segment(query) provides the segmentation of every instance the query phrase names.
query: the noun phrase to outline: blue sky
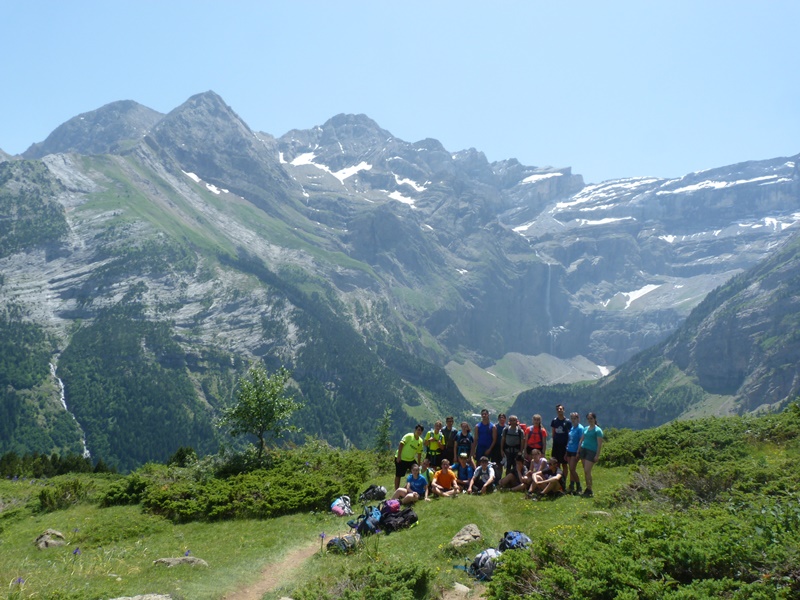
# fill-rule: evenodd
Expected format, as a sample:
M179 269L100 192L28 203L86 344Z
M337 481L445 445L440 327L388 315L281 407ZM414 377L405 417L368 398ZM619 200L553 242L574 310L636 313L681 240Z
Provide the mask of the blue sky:
M1 10L3 67L0 100L0 148L15 155L44 138L65 120L113 101L129 99L166 113L196 93L214 89L253 129L279 136L289 130L311 128L339 113L365 113L400 139L412 142L431 137L440 140L449 151L476 147L492 161L513 157L528 165L570 167L588 182L631 176L677 177L690 172L737 162L800 154L800 1L722 1L550 2L392 1L217 1L87 0L4 2Z

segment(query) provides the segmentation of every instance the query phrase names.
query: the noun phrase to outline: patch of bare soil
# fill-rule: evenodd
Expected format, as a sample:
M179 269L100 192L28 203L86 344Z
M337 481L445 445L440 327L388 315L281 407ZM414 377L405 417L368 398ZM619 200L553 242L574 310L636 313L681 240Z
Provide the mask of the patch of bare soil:
M264 594L272 590L292 576L298 570L302 567L306 560L315 554L319 549L319 543L312 543L307 546L293 550L277 563L269 564L264 567L258 580L225 595L222 600L261 600Z

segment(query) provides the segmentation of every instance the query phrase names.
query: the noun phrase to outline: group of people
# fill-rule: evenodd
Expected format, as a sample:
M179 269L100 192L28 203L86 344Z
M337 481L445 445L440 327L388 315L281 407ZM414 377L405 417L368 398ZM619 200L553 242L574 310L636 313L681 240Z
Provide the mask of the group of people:
M550 421L550 433L542 424L542 416L535 414L530 425L522 424L516 415L499 414L496 423L491 422L489 410L481 410L481 419L472 430L468 422L462 422L459 430L454 427L454 417L446 417L445 426L438 420L427 434L421 424L401 439L395 457L395 490L393 497L405 505L421 500L430 500L431 496L452 497L461 493L486 494L496 489L525 492L531 498L570 493L592 497L592 467L599 460L604 438L595 413L588 412L586 425L581 424L579 414L574 411L567 420L563 405L556 407L556 416ZM585 489L577 470L579 460L583 466ZM552 438L550 458L546 458L548 438ZM400 486L404 476L406 485Z

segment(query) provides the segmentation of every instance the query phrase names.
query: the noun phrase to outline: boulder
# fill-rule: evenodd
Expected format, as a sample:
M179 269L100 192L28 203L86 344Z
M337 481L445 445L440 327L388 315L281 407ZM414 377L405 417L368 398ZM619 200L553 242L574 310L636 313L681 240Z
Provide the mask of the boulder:
M455 548L459 548L469 544L475 541L478 541L482 539L481 533L476 524L468 524L461 529L451 540L450 545Z
M41 550L46 548L62 546L66 545L66 540L62 533L52 529L48 529L37 537L34 543L40 551Z
M162 564L171 567L178 565L187 564L191 566L200 566L209 567L208 563L202 559L191 556L182 556L180 557L154 559L154 564L160 565Z

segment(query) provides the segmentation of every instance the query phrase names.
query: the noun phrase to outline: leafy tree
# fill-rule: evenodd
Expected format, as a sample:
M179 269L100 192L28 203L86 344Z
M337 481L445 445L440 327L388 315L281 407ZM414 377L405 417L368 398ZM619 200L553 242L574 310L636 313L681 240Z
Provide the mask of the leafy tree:
M298 431L297 427L288 424L288 419L302 405L286 392L286 384L290 377L290 372L282 367L270 376L262 365L258 365L250 369L246 377L240 383L237 395L237 403L224 411L220 423L231 427L230 434L234 436L242 434L252 434L258 438L258 457L262 456L265 446L265 435L271 433L277 436L289 431Z

